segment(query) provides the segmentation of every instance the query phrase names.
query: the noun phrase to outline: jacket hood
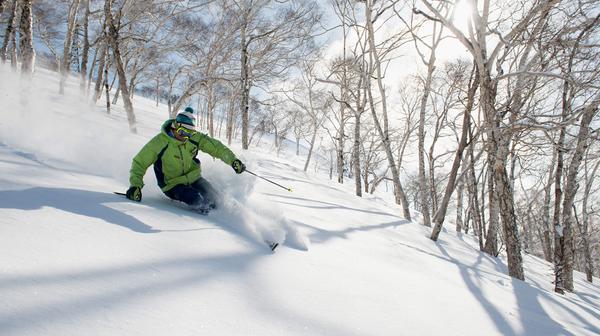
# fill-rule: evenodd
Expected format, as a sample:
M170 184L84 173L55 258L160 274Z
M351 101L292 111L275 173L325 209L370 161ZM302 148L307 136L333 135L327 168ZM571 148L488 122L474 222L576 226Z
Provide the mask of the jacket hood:
M170 129L172 124L175 119L168 119L162 124L161 128L161 132L168 136L169 132Z
M172 141L177 144L183 144L187 142L188 141L180 141L173 136L169 135L170 130L171 126L175 119L168 119L162 124L161 129L161 134L166 137L169 141Z

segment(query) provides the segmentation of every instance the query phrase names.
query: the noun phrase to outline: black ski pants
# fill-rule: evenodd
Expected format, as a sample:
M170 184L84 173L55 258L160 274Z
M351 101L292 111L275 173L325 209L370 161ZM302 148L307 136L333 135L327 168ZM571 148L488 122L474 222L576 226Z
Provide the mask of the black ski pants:
M169 198L183 202L191 206L195 206L203 204L212 204L214 208L218 205L217 202L218 193L207 180L201 177L190 185L179 184L164 193L169 197Z

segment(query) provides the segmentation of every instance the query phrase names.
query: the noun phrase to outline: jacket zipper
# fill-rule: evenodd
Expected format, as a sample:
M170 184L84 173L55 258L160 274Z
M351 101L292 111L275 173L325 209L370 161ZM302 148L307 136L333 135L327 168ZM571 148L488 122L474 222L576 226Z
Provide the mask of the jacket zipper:
M177 147L179 147L181 162L182 171L182 175L185 175L185 171L184 162L183 152L181 146L181 145Z

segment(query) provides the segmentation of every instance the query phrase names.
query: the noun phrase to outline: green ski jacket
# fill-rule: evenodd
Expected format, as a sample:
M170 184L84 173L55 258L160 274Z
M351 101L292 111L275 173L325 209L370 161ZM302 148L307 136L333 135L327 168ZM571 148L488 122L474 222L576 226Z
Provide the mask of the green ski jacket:
M170 127L174 119L169 119L161 126L161 133L152 138L133 159L130 171L130 185L142 188L144 186L143 179L146 171L150 165L154 164L154 169L158 185L164 193L179 184L189 185L199 179L201 175L201 169L199 163L195 158L199 150L221 160L230 166L236 158L235 154L226 146L219 141L201 132L196 133L186 141L182 142L168 135Z

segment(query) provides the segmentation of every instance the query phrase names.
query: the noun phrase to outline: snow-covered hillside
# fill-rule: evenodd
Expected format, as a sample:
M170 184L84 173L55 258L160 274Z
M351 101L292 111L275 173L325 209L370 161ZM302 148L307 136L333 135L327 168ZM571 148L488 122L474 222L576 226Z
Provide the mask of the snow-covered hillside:
M135 100L140 134L129 134L122 110L117 107L111 116L77 97L56 95L59 86L51 73L38 71L33 85L28 87L6 69L0 72L0 335L439 335L600 335L600 287L588 283L576 272L576 293L563 296L552 293L552 266L537 258L525 256L526 283L508 277L504 261L479 252L474 238L447 230L436 244L429 239L427 228L400 218L400 208L378 197L354 197L351 185L340 185L323 176L302 172L303 159L280 158L266 150L253 148L243 152L237 144L231 148L243 158L250 170L294 189L291 193L247 174L236 175L231 168L202 154L204 176L225 192L229 203L207 216L194 215L165 197L155 185L153 172L148 170L142 203L133 203L112 193L127 188L130 159L155 132L166 117L166 109L143 99ZM261 242L263 238L284 239L284 243L274 254ZM75 94L78 85L74 81L67 89Z

